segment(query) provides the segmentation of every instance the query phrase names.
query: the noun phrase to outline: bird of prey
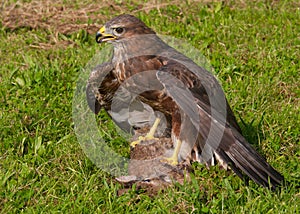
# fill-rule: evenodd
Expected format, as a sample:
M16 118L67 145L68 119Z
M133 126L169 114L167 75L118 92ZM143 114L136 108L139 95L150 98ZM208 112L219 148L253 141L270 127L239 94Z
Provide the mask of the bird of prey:
M112 99L120 86L124 85L137 93L140 101L150 106L156 111L163 113L171 129L171 137L174 144L174 150L173 155L165 160L168 164L175 165L181 160L187 158L187 152L194 161L202 162L208 166L213 164L216 159L223 167L229 166L239 177L244 178L244 173L260 185L274 189L277 185L281 185L284 179L282 175L267 163L265 159L254 150L244 137L234 115L216 78L209 72L195 63L190 59L162 41L151 28L147 27L142 21L132 15L124 14L109 20L96 34L96 42L101 43L106 42L113 45L113 55L110 61L99 66L91 75L87 85L87 98L90 108L97 114L101 106L107 109L112 108ZM157 119L151 129L151 133L140 139L151 139L161 119ZM99 73L104 74L98 79ZM136 141L132 145L140 143Z

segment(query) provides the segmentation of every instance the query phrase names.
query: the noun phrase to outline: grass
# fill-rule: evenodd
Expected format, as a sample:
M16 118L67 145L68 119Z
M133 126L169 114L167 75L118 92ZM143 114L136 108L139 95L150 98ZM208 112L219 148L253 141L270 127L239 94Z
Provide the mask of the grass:
M62 5L66 8L69 16L56 21L51 20L51 26L47 28L47 10L40 10L44 19L33 19L38 23L37 27L11 22L9 26L1 14L0 39L0 61L1 65L0 82L1 106L0 119L0 213L55 213L59 212L80 213L174 213L300 213L300 195L299 189L300 167L300 151L299 147L300 125L300 95L299 78L300 40L299 33L300 7L298 1L259 1L225 2L162 1L156 6L153 1L144 3L136 0L125 3L121 1L95 3L88 1L65 1L54 4L58 9ZM248 187L234 175L215 168L208 170L199 165L195 165L196 170L191 183L181 185L177 184L153 197L133 190L118 197L116 191L122 187L108 174L99 169L86 157L76 139L72 117L72 99L78 76L87 63L99 49L99 45L94 42L94 34L89 33L90 30L79 28L85 24L94 22L100 25L113 16L125 12L129 12L139 17L159 33L184 39L203 53L210 62L224 89L231 105L238 118L246 137L274 167L283 174L290 184L276 192L271 192L252 183ZM104 112L99 118L106 140L119 151L129 151L124 140L118 136ZM94 19L78 19L69 17L92 4L99 5L87 14ZM31 1L17 2L17 9L30 6ZM8 12L4 9L16 3L7 0L2 6L1 12ZM63 31L62 24L66 24L67 31Z

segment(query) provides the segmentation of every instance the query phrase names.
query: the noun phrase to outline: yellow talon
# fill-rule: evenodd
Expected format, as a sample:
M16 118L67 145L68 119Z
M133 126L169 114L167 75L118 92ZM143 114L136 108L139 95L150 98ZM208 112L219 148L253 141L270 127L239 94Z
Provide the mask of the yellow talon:
M142 137L144 136L139 136L138 140L134 141L130 143L130 146L134 148L135 146L139 144L143 141L150 140L158 140L158 138L148 136Z
M168 158L166 158L166 157L161 160L161 161L169 164L174 166L178 164L178 156L181 146L182 142L179 140L177 140L177 144L176 145L172 156Z
M134 147L140 143L141 141L140 136L139 139L130 143L130 146L134 148Z
M160 122L160 118L156 118L156 119L153 125L150 130L147 134L147 135L143 137L144 136L139 136L138 140L134 141L130 143L130 146L134 148L135 146L139 144L143 141L148 140L157 140L159 139L154 137L155 132L157 129L158 125Z
M166 157L161 160L161 162L167 163L173 166L176 166L178 163L178 159L179 158L175 157L171 156L173 157L167 158Z

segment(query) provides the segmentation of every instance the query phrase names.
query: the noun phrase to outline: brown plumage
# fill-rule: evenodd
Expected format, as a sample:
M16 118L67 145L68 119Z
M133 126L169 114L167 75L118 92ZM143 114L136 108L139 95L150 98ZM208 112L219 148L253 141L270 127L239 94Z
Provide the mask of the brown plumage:
M138 92L137 88L143 87L149 90L142 90L138 97L143 102L148 104L155 110L162 112L166 117L172 129L171 133L174 144L183 142L177 157L182 160L189 157L196 161L204 163L208 166L214 163L215 158L225 167L229 166L239 177L244 178L243 174L247 175L257 183L264 186L274 188L283 182L283 176L270 166L250 145L244 137L220 85L214 76L203 68L197 65L191 60L166 44L149 28L141 21L132 15L120 15L107 22L104 27L99 30L96 37L97 42L110 42L114 48L114 53L111 61L99 66L107 75L99 86L92 75L89 81L87 91L88 103L96 114L102 104L106 108L110 108L112 97L119 86L125 84L134 91ZM95 97L99 101L95 103ZM186 150L189 154L187 157Z
M120 84L116 78L114 74L114 69L111 63L106 62L102 64L95 67L92 71L89 77L88 83L86 87L86 95L88 104L91 110L97 115L102 108L110 114L112 109L111 107L115 93L120 88ZM123 130L132 133L133 129L148 126L153 123L156 115L154 111L147 105L143 103L136 99L132 104L131 118L125 117L120 118L113 117L114 122ZM122 93L123 97L118 97L125 100L125 101L129 99L130 94L126 93ZM117 111L122 111L122 106L121 107L113 110ZM129 108L126 104L123 108ZM122 99L120 102L122 103Z
M92 111L97 115L102 107L107 111L111 109L111 104L114 94L119 87L119 83L114 75L113 70L112 64L110 63L104 63L94 68L90 75L89 80L86 91L86 93L88 104ZM98 84L101 83L100 85Z

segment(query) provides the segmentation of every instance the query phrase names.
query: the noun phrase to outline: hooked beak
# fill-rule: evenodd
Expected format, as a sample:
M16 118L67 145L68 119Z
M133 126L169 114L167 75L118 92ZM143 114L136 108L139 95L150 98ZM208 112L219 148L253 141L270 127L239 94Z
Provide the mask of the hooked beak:
M106 29L104 25L96 34L96 42L99 43L105 42L108 41L114 40L117 38L114 35L105 33Z

